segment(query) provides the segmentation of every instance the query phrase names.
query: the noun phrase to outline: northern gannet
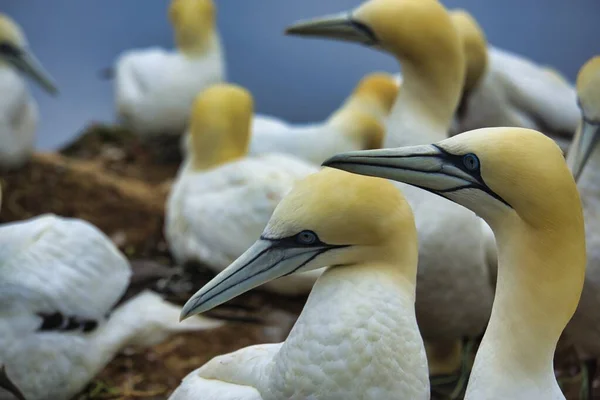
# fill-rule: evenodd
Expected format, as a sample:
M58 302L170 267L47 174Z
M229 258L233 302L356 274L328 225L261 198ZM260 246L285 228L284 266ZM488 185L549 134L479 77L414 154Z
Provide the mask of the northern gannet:
M339 152L366 149L380 148L383 144L385 132L384 124L398 93L398 86L393 76L386 73L372 73L363 78L359 83L349 98L327 120L322 123L295 125L266 116L256 115L252 122L252 135L249 152L252 155L275 153L285 153L293 155L318 165L329 157Z
M21 28L7 15L0 13L0 94L0 147L0 168L16 168L22 166L29 158L35 147L35 136L38 120L38 108L36 103L29 93L21 74L31 78L50 94L57 94L57 89L52 79L35 57L29 48L26 38Z
M428 143L446 138L462 93L465 67L462 44L448 12L438 0L369 0L352 11L298 23L286 29L289 34L323 37L354 42L381 49L395 55L402 67L402 85L387 123L385 147ZM427 346L430 371L432 375L450 374L458 370L461 364L462 337L476 338L483 332L491 311L493 293L486 261L485 244L481 220L470 211L413 187L398 184L413 208L419 235L419 263L416 305L418 324ZM459 226L461 235L455 234Z
M200 93L194 103L190 125L190 152L180 170L169 195L166 207L165 236L172 254L179 264L191 260L200 261L216 272L222 271L247 249L264 228L276 206L297 180L317 171L318 167L286 154L270 154L252 157L247 155L253 106L252 95L246 90L233 84L217 84ZM285 294L309 293L321 270L283 278L265 285L266 289Z
M169 10L169 17L174 29L175 40L177 47L177 51L167 51L161 48L152 48L125 52L117 59L115 77L115 98L118 117L121 123L136 133L146 136L165 134L181 135L187 125L190 109L196 94L210 85L225 80L225 63L219 35L216 29L216 11L212 0L172 0Z
M453 128L453 134L485 127L522 127L538 130L557 140L564 146L565 140L573 138L579 119L579 112L576 105L576 91L572 84L563 79L557 79L555 73L550 73L548 69L516 54L488 44L483 30L469 13L463 10L455 10L451 13L457 28L463 39L467 65L465 87L462 101L457 111L456 124Z
M463 133L435 144L388 149L345 153L333 157L323 165L366 175L386 178L414 185L469 208L485 219L495 234L498 250L498 279L491 318L477 353L467 388L466 399L512 399L519 400L542 399L565 399L554 376L553 359L557 341L576 309L584 283L586 259L584 221L579 193L559 147L549 138L536 131L522 128L488 128ZM462 231L458 227L454 235L460 236Z
M5 388L14 393L21 392L27 400L70 399L83 389L122 347L130 345L147 346L163 341L172 332L207 329L221 325L218 321L196 320L184 326L177 322L181 308L163 301L159 295L149 291L143 292L113 309L126 290L131 273L129 263L108 238L92 225L84 221L47 214L24 221L0 225L0 348L0 400L15 399Z
M573 318L566 329L566 337L576 346L582 357L588 364L588 389L592 389L593 378L597 361L600 356L600 148L598 144L600 140L600 56L596 56L588 61L580 70L577 81L578 101L581 111L581 122L567 159L569 166L578 180L578 187L582 198L586 227L586 235L588 262L586 273L586 278L580 304Z
M188 375L172 395L171 400L190 400L199 398L252 400L309 399L430 399L426 354L415 317L414 304L418 250L414 219L409 205L395 186L385 180L361 177L332 169L325 169L299 182L277 207L259 239L242 255L190 299L183 308L182 318L208 310L257 286L281 276L330 266L318 279L301 314L285 342L252 346L213 359Z

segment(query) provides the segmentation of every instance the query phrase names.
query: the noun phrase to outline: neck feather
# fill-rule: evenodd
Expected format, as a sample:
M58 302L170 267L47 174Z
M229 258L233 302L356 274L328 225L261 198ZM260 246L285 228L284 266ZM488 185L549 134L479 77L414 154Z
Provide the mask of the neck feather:
M381 265L353 265L329 268L317 281L302 313L274 361L270 390L285 392L285 387L295 383L289 381L290 371L301 372L302 380L330 383L333 391L349 382L335 382L335 363L351 362L355 369L352 373L356 378L350 386L359 386L363 391L377 381L380 389L405 387L418 388L419 394L409 393L411 398L420 398L429 390L427 364L423 343L417 327L414 305L414 283L406 279L399 271L398 266Z
M549 385L558 389L553 370L553 358L558 339L576 309L582 289L585 272L585 241L582 224L575 222L565 224L559 229L544 229L526 224L523 220L503 221L502 226L495 230L498 248L498 281L491 318L477 355L472 375L475 381L479 381L478 387L484 387L488 381L493 386L498 379L510 385L515 385L526 377L530 390L541 390Z
M409 63L401 60L403 79L402 88L394 105L389 119L385 147L397 147L401 146L425 144L441 140L447 137L456 110L460 101L464 76L462 68L464 61L459 56L456 61L444 66L443 62L427 68Z

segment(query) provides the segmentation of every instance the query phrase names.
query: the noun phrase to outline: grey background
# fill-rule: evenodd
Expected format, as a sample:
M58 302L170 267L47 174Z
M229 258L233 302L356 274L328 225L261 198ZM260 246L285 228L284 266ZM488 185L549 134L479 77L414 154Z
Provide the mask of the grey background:
M360 77L373 70L398 71L397 63L389 56L350 44L286 37L281 34L285 26L297 19L346 10L362 2L358 0L215 0L218 10L218 25L225 46L229 79L250 89L255 97L258 111L300 122L320 120L330 113L349 92ZM24 27L32 48L60 85L61 95L54 99L32 86L33 93L40 105L41 119L38 131L38 147L45 149L55 148L73 136L91 121L114 121L112 83L98 79L98 71L111 65L118 54L127 49L156 45L172 47L171 31L166 16L168 0L3 0L1 10L14 18ZM526 55L538 62L554 66L573 81L579 68L589 57L600 52L600 0L444 0L444 4L450 8L460 7L469 10L485 29L489 43Z

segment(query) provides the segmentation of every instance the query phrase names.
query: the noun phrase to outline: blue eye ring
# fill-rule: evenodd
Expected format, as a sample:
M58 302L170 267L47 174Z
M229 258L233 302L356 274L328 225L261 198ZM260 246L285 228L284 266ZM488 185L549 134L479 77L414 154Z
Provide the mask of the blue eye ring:
M470 153L463 155L463 164L468 171L476 171L480 168L480 163L478 158L475 154L471 153Z
M296 235L296 242L301 245L311 245L317 242L319 240L318 239L317 235L313 232L309 230L304 230Z

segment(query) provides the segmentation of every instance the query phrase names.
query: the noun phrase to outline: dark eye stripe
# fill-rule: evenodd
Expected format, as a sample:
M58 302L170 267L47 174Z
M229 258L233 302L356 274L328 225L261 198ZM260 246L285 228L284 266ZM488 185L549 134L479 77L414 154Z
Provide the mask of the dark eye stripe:
M12 57L16 58L21 56L22 55L22 51L13 45L9 43L5 42L0 42L0 54L1 54L8 57Z

